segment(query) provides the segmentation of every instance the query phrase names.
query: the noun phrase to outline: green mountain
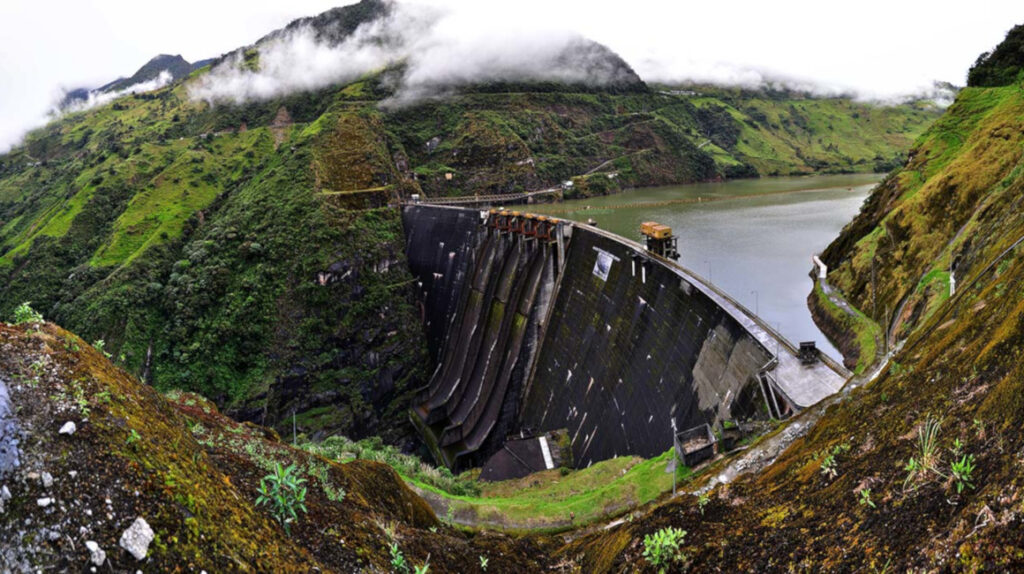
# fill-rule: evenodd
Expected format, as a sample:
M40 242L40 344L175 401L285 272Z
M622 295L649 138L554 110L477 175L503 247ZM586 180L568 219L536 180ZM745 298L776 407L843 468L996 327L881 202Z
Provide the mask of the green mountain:
M395 107L393 100L409 63L400 60L356 79L324 88L242 103L192 99L190 90L233 59L231 54L160 90L127 96L88 111L69 114L27 136L23 145L0 157L0 316L25 301L88 340L103 339L119 364L159 388L198 391L235 416L285 429L383 436L391 443L412 439L405 415L410 391L423 384L430 372L412 280L404 262L404 240L397 213L386 204L414 193L429 196L505 193L545 188L573 178L575 194L609 193L624 187L702 181L736 176L874 170L896 159L939 113L927 105L876 106L844 99L758 93L705 87L691 94L648 88L622 59L603 46L576 39L553 60L582 63L584 76L605 78L598 86L528 78L451 86L448 96ZM340 45L364 24L386 17L394 5L368 0L291 25L238 52L242 69L259 70L261 52L289 30L310 29L332 45Z
M213 402L238 415L308 432L342 430L400 440L404 395L426 376L427 362L396 215L381 204L410 193L453 194L556 182L612 162L630 184L720 177L728 159L757 166L742 138L802 142L771 110L801 109L797 95L783 98L687 93L575 91L555 84L507 94L468 85L450 99L390 112L377 104L394 94L385 70L345 85L259 103L214 107L188 99L188 81L65 118L32 134L0 163L0 315L25 299L85 336L35 321L0 328L0 527L0 568L13 570L77 570L90 563L120 570L295 571L409 571L429 563L431 572L880 571L1019 571L1023 564L1024 372L1024 87L1019 63L997 57L997 86L972 82L910 148L906 162L874 190L858 215L822 255L831 272L810 298L823 327L863 370L847 387L742 450L682 479L679 497L650 491L667 478L660 465L617 459L565 476L554 470L497 488L492 498L456 495L461 504L442 521L408 483L434 500L451 491L435 485L458 479L407 460L403 478L383 464L357 458L400 456L377 441L288 444L272 429L230 419ZM466 504L499 521L502 509L542 508L553 515L568 497L589 511L622 509L621 504L652 501L621 519L568 533L518 535L453 527ZM145 542L145 563L123 550L126 530ZM170 391L163 397L132 374L165 389L179 386L209 395ZM521 144L534 162L506 159ZM669 114L693 120L691 136ZM734 135L726 116L745 125ZM603 155L634 149L628 159ZM557 518L573 529L577 515Z
M179 55L170 55L162 54L153 58L145 64L134 74L127 78L120 78L97 89L102 92L113 92L126 89L138 84L156 79L164 72L169 73L172 79L179 79L188 75L195 67Z
M886 172L902 164L909 144L935 116L938 110L929 101L908 102L900 106L866 105L850 97L819 97L800 91L767 87L757 90L700 85L663 88L663 93L684 94L695 109L694 117L699 131L706 138L700 145L714 157L719 168L728 176L782 175L807 173Z

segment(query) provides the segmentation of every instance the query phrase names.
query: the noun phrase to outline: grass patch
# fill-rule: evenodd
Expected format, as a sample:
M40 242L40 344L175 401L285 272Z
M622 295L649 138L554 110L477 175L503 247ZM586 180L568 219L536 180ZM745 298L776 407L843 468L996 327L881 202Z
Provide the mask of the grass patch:
M652 501L672 489L673 476L664 471L672 455L671 450L657 457L645 460L635 457L620 457L599 462L588 468L571 472L563 477L558 469L533 474L521 479L491 483L481 483L481 493L477 496L453 496L415 480L409 481L420 489L442 496L452 509L450 513L461 518L469 514L481 525L498 526L513 530L541 529L556 530L579 526L616 515ZM680 485L693 476L691 469L682 466L677 473Z

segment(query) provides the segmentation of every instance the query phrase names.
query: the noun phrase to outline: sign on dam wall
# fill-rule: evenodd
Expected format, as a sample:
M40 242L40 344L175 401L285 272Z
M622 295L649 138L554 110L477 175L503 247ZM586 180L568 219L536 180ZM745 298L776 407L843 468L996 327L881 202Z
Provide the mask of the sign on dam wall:
M673 431L731 420L761 398L772 413L795 412L839 390L847 374L830 360L804 364L796 357L796 349L734 301L670 261L656 257L633 242L589 226L544 218L500 217L487 211L409 204L402 209L409 265L421 288L424 323L436 370L411 407L411 418L440 462L457 469L480 465L503 447L508 436L527 436L565 429L573 465L579 468L619 455L657 456L673 446Z

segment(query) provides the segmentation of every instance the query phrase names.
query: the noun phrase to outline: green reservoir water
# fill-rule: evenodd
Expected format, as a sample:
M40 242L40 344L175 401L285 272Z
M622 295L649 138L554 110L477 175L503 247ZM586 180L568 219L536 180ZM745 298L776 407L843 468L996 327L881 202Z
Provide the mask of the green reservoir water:
M651 220L671 226L679 238L680 264L715 284L778 329L792 342L815 340L820 348L838 360L841 356L815 325L806 304L806 299L811 290L812 255L821 252L858 211L869 191L883 176L876 174L766 178L725 182L635 189L616 195L572 201L556 204L530 206L530 211L584 222L592 217L602 229L642 242L639 230L641 222ZM685 202L701 198L700 204Z

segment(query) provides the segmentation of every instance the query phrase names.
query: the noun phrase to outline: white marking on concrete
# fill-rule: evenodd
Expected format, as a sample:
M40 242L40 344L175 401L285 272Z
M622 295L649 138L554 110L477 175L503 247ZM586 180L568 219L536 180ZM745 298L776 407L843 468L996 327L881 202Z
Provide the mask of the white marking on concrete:
M588 413L585 412L573 437L570 444L575 444L578 437L579 432L581 431L587 417Z
M591 434L586 438L584 448L581 454L581 457L585 455L588 450L591 443L596 435L598 428L595 426Z
M554 463L550 453L549 447L546 438L542 435L539 440L546 468L550 470L554 468Z

